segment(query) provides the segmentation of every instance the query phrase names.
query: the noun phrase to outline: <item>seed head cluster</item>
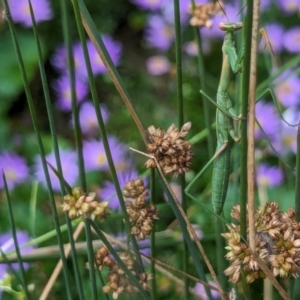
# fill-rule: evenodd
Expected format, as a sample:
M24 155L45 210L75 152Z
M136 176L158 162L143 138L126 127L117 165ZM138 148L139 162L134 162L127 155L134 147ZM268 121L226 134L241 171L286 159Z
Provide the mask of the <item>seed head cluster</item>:
M274 276L286 277L290 275L296 278L298 276L297 272L300 265L300 223L295 220L295 211L292 207L286 213L279 211L277 202L270 202L259 208L255 216L256 238L256 243L255 254L261 258L273 273ZM241 280L241 271L243 270L246 275L247 282L250 283L259 278L267 277L259 267L247 243L241 239L240 233L240 226L231 224L233 225L228 226L230 232L221 234L227 241L228 245L226 248L228 251L226 257L232 264L223 272L228 276L231 282L236 283ZM240 220L240 209L238 205L232 208L231 216L238 221Z
M70 219L75 219L81 216L84 218L88 218L92 215L97 217L102 220L102 219L106 218L107 214L109 213L108 202L99 202L95 199L96 193L90 193L88 194L83 191L81 187L76 187L72 189L72 194L67 194L69 195L64 196L63 211L67 211Z
M150 142L148 143L147 148L150 154L154 156L165 174L173 173L173 177L176 178L179 174L188 173L191 162L193 154L190 150L191 146L190 142L182 140L186 136L191 126L191 121L182 126L181 130L177 129L173 123L166 132L160 128L156 129L153 125L148 128L149 138ZM145 164L147 168L156 168L156 163L154 159L149 159Z
M192 14L192 18L190 20L190 26L201 27L199 28L204 27L211 28L213 24L212 19L216 14L218 14L222 13L221 5L222 6L224 6L220 2L222 1L219 1L215 3L199 4L195 4L195 6L194 7L190 6L190 13Z
M104 293L113 292L113 299L117 299L120 294L135 294L139 292L138 288L135 286L127 276L124 271L117 263L114 259L110 257L108 249L106 247L102 247L98 249L95 257L97 267L101 270L105 266L109 268L109 273L107 277L107 282L103 289ZM148 281L152 279L152 275L148 275L146 272L140 271L134 257L127 253L120 253L120 258L124 263L130 271L136 278L145 290L150 290L150 285L149 287Z
M144 185L143 179L139 178L138 179L132 180L126 183L122 192L123 196L128 199L126 199L126 209L132 226L131 230L131 234L135 235L139 240L143 240L148 235L150 235L153 227L153 221L158 219L158 212L155 206L147 204L145 198L147 197L148 193Z

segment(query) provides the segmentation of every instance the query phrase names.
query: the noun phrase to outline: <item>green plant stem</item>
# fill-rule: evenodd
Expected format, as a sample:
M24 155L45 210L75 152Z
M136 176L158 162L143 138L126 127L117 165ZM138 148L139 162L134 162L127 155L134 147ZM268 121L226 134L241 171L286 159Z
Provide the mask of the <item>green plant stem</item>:
M251 40L252 20L252 16L253 4L251 0L247 2L247 12L246 16L244 20L244 29L243 31L245 47L245 51L243 63L242 90L242 98L241 111L243 119L241 121L241 140L240 142L241 146L240 157L241 161L240 182L240 206L241 210L240 214L241 234L245 239L247 235L246 211L247 199L247 149L248 145L247 140L247 123L248 103L249 83L250 61Z
M151 282L151 299L154 300L158 299L157 289L156 272L155 265L155 261L151 259L151 273L153 276L153 278ZM150 203L155 206L156 191L155 176L155 169L151 169L150 172L150 196L151 194ZM155 244L156 246L155 231L155 223L154 223L152 228L151 237L151 255L154 259L156 256L156 249Z
M92 19L87 9L83 0L76 0L79 4L80 11L83 25L87 33L94 45L101 59L107 70L109 75L121 97L135 122L146 145L148 139L146 130L144 128L140 119L136 113L131 103L130 97L120 76L112 61L106 48L100 36L95 24ZM71 0L72 2L75 0Z
M181 28L180 13L179 0L173 0L174 9L175 31L175 42L176 64L177 93L178 113L178 125L180 129L183 126L184 120L183 93L182 92L182 55L181 51L182 46L181 37ZM186 213L187 206L186 199L184 191L185 187L185 178L183 174L180 178L180 182L182 198L182 208ZM188 258L189 256L188 247L185 241L183 247L184 248L183 255L183 270L185 273L189 273L188 266ZM188 277L184 277L185 287L184 291L185 295L185 299L189 299L189 281Z
M296 171L295 190L295 220L298 222L300 222L300 125L298 125L297 136L297 147L296 166Z
M84 22L89 31L90 37L96 47L104 56L102 60L108 64L107 69L114 74L119 82L122 80L119 77L98 31L88 12L84 3L82 0L72 0L73 5L82 46L85 59L90 87L91 92L96 114L102 139L107 160L118 197L125 221L125 229L137 254L137 259L143 270L143 265L141 257L139 253L139 248L136 240L134 236L130 234L130 223L122 193L119 183L115 167L113 162L105 128L101 112L99 98L96 89L95 81L93 75L91 65L85 40L83 27L81 22Z
M225 245L225 241L221 234L225 232L224 224L222 220L218 218L216 218L216 233L217 237L215 238L216 244L217 249L216 250L217 259L218 277L220 281L220 283L223 289L226 290L228 283L228 281L224 273L224 271L227 267L227 262L224 258L226 254ZM221 217L225 217L222 211L223 216Z
M26 299L30 299L30 295L27 286L25 278L25 272L23 264L22 257L18 243L18 242L14 217L13 213L12 204L9 192L5 175L4 171L2 169L2 174L5 190L8 206L9 216L10 222L10 226L15 247L18 261L18 264L21 272L21 276L20 277L18 276L19 279L21 283L23 289L25 293Z
M29 86L28 78L26 72L22 56L16 34L15 28L11 18L8 18L8 22L11 34L17 57L23 81L26 96L33 124L33 125L37 140L41 157L42 164L48 189L50 202L55 228L57 232L57 238L61 257L63 266L66 289L68 299L73 299L71 292L71 287L69 274L67 271L68 268L66 258L64 254L63 242L62 237L59 226L59 222L54 195L45 157L45 153L39 129L37 125L37 120L35 108ZM11 16L7 0L3 0L5 10L9 16Z
M45 70L43 60L42 50L40 45L39 36L37 31L36 24L31 6L30 6L32 21L34 25L33 28L37 46L39 63L39 66L43 88L47 110L47 113L49 121L52 140L58 172L63 176L63 172L60 159L58 142L55 123L53 110L50 97L48 84ZM84 299L84 295L83 290L78 263L78 258L76 252L75 243L73 237L73 230L71 222L68 216L65 212L65 217L66 223L68 227L68 235L71 247L72 260L73 264L76 282L76 286L79 294L79 299ZM65 189L63 180L59 177L62 194L61 200L63 198L63 192ZM63 17L63 21L64 25L63 27L67 32L68 28L68 24L67 20ZM61 2L61 5L64 6L66 2ZM74 68L72 73L71 71L70 74L74 74ZM75 91L72 92L75 94Z
M296 171L295 190L295 220L300 223L300 125L298 125L297 136L297 146L296 167ZM300 293L300 277L296 278L297 279L292 278L290 279L290 283L289 292L291 299L295 300L299 299ZM298 276L300 272L298 270Z
M203 105L203 113L204 117L205 127L207 131L207 144L209 157L212 157L214 153L213 134L214 134L211 125L211 116L210 118L211 105L204 98L202 94L200 94L200 100ZM198 27L194 27L193 30L194 31L194 35L197 45L198 50L197 61L199 76L199 78L200 90L205 91L206 91L206 86L204 78L205 78L205 73L204 59L203 55L201 37L200 32ZM192 8L193 10L195 7L195 0L190 0Z

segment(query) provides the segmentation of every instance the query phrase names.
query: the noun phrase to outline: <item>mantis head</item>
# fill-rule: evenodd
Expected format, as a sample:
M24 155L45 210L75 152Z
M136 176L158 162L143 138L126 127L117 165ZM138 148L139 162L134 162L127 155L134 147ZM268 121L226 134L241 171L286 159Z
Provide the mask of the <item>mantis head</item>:
M228 32L232 32L240 30L243 26L243 23L241 22L234 23L226 22L223 22L219 23L219 26L220 30Z

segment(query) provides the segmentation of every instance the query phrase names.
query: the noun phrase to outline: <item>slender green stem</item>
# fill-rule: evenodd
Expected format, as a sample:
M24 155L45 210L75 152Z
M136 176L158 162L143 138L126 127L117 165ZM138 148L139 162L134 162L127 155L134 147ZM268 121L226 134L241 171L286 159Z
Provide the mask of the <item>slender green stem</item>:
M255 143L254 139L255 123L255 102L257 74L257 60L258 38L259 26L260 0L253 0L253 20L252 25L251 48L250 77L249 84L249 91L248 100L249 104L248 123L248 136L247 134L248 142L247 177L248 187L248 218L249 226L248 230L249 242L249 247L254 253L256 247L255 210L255 192L254 194L255 186L254 182L255 172Z
M241 235L246 239L247 229L246 216L247 194L247 149L248 145L247 140L247 121L248 103L249 83L250 61L251 39L252 19L253 1L249 0L247 3L247 12L246 16L244 20L244 28L243 32L245 47L245 51L243 63L242 90L242 100L241 111L243 119L241 121L241 139L240 143L241 151L240 157L241 161L240 182L240 204L241 210L240 214L241 220L240 222L241 226Z
M86 237L87 251L89 266L89 268L92 268L92 270L89 270L90 282L92 290L92 296L94 300L97 300L98 298L97 286L96 281L95 267L93 247L92 239L91 226L91 220L89 219L85 219L84 224L85 222L85 231Z
M143 126L140 119L136 113L131 103L130 97L115 66L114 65L104 44L99 34L98 30L89 13L87 9L83 0L78 0L79 4L82 21L84 27L91 40L95 46L100 57L107 69L109 75L129 111L137 126L145 143L147 143L147 139L148 140L146 131Z
M182 93L182 55L181 51L182 46L181 39L181 28L180 13L179 0L173 0L174 8L175 32L175 42L176 64L177 91L178 113L178 124L180 129L183 126L184 120L183 94ZM184 191L185 187L185 179L184 175L180 176L180 181L182 196L182 208L186 213L187 206L186 199ZM188 246L184 240L183 263L183 271L188 274L188 255L189 257ZM185 285L185 299L189 299L189 281L188 277L184 277Z
M66 258L64 254L63 242L62 237L59 226L59 220L56 208L56 204L55 202L54 195L45 157L45 153L39 129L37 125L37 118L35 108L30 90L29 85L27 74L25 68L24 63L21 52L12 20L8 17L8 22L19 65L23 81L26 96L32 120L34 129L36 136L39 148L43 168L48 189L50 202L54 224L57 232L57 236L61 257L63 266L65 283L68 299L73 299L70 288L71 286L69 274L67 271L68 270ZM4 4L5 10L9 16L11 15L9 9L8 5L7 0L3 0Z
M298 125L297 136L297 146L296 167L296 171L295 190L295 220L300 223L300 125ZM300 292L300 277L296 278L298 279L291 278L290 283L291 287L289 288L291 299L295 300L299 298ZM299 272L298 270L298 274L299 276Z
M218 277L220 281L220 283L223 289L226 290L228 283L228 281L223 271L227 268L228 264L226 260L224 258L226 254L225 245L225 241L221 234L225 232L224 223L221 219L217 218L216 221L216 235L217 235L215 239L216 241L216 245L217 249L216 251L217 259ZM224 218L224 214L222 212L223 216Z
M200 89L203 91L206 91L206 87L205 80L204 81L206 71L205 70L203 53L202 48L201 35L198 27L194 27L193 30L198 49L197 61L199 76ZM204 117L205 127L207 131L207 141L208 151L209 157L212 157L214 153L213 136L213 132L211 126L211 118L210 116L211 106L204 98L201 93L200 100L203 105L203 113ZM195 5L195 0L191 0L192 9L194 9Z
M297 147L296 166L296 172L295 191L295 220L298 222L300 222L300 125L298 125L297 136Z
M26 299L30 299L30 295L27 286L25 279L25 272L24 268L21 254L18 242L14 217L13 213L12 204L9 192L5 175L4 171L2 174L7 199L9 215L10 222L10 226L15 247L18 261L18 263L21 273L21 279L20 277L21 284L25 293Z
M157 289L156 272L155 265L155 261L151 259L151 273L153 276L153 278L151 282L151 299L154 300L158 299ZM155 205L156 193L155 195L156 190L155 177L155 169L151 169L150 176L150 193L151 197L150 201L152 205ZM155 244L156 246L155 231L155 224L154 222L151 234L151 254L152 258L156 258L156 249Z
M108 70L111 72L116 72L115 68L107 51L99 33L98 32L95 25L92 20L82 0L73 0L74 10L77 21L78 29L80 34L87 71L92 97L98 122L99 128L101 135L107 160L110 170L120 204L125 220L125 229L127 233L131 240L133 246L137 254L137 259L143 269L142 259L139 253L139 248L136 240L134 236L130 234L130 223L122 193L119 183L115 167L113 161L109 145L105 127L100 108L100 103L96 88L95 81L92 71L91 65L85 40L84 36L84 32L81 21L87 24L93 39L93 42L97 48L101 49L105 56L106 62L109 62ZM117 77L120 83L120 78L114 73Z

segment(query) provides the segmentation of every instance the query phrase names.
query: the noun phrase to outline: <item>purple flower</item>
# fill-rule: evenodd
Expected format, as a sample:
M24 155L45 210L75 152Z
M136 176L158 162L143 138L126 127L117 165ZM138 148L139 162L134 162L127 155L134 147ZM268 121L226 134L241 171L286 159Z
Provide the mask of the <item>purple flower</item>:
M148 19L145 38L148 43L150 46L163 51L167 51L171 46L173 42L174 38L174 28L164 20L161 16L157 15L152 15L148 17Z
M265 11L270 8L270 0L261 0L260 3L260 9L261 11Z
M109 170L109 167L104 148L103 141L92 140L84 143L83 149L83 153L85 164L86 170L89 171ZM116 170L122 170L127 168L128 164L126 161L127 147L123 144L119 143L119 142L116 138L111 136L112 137L108 137L108 141L110 148L111 153Z
M129 0L133 3L137 5L140 9L145 10L150 10L154 11L159 9L164 1L165 0Z
M188 41L190 42L186 42L183 46L184 51L189 55L192 56L197 56L198 54L198 46L196 42L194 41Z
M283 113L283 119L287 122L287 126L289 124L295 127L300 123L300 113L299 109L289 108Z
M266 31L270 41L271 46L275 54L276 53L280 53L283 47L283 37L284 31L283 27L279 24L275 23L271 23L267 25L266 24L265 29ZM269 49L269 45L267 45L263 38L259 46L261 51L265 51L265 48Z
M209 298L207 297L204 285L200 283L196 283L194 289L197 295L198 295L202 298L200 299L206 300ZM220 293L216 290L211 290L211 292L213 299L218 299L220 297ZM217 284L213 281L209 281L208 283L213 286L217 288Z
M300 8L299 0L279 0L274 2L280 7L278 8L280 8L285 12L288 14L290 14L298 12Z
M179 3L180 16L181 22L183 26L187 24L190 17L190 9L189 11L190 4L190 0L180 0ZM174 25L174 6L173 2L169 1L165 1L162 6L162 13L165 20L170 24ZM200 1L199 0L194 2L199 3L206 3L208 2L204 0Z
M66 45L59 45L56 49L54 53L51 58L51 63L57 71L63 73L63 74L66 73L67 67L67 50L65 46Z
M69 77L67 75L63 75L54 82L53 87L57 94L58 101L57 103L57 107L62 110L65 111L70 111L72 108L71 88L70 81ZM77 97L77 101L80 102L87 96L89 89L88 85L87 83L82 81L77 78L75 78L75 88Z
M84 134L89 135L94 135L99 129L98 122L94 106L91 102L86 102L81 105L79 113L80 123L81 129ZM109 118L109 114L108 110L104 104L101 104L100 106L102 117L105 124ZM74 123L72 118L71 124L74 128Z
M272 103L265 103L265 102L261 100L256 105L255 109L256 113L256 117L260 125L264 131L267 136L272 140L278 133L280 129L280 121L279 116L275 107ZM255 138L258 139L264 139L265 137L261 130L260 129L256 123L255 132Z
M292 53L298 54L300 51L300 26L298 26L290 29L284 33L283 42L283 44L286 50Z
M116 210L120 208L119 200L117 196L115 187L112 181L105 181L103 185L103 188L100 189L98 193L99 197L104 201L109 201L109 206L111 209ZM137 171L133 169L128 170L130 171L121 171L117 173L118 180L120 185L120 188L123 189L123 188L128 181L136 179L139 177Z
M297 149L297 127L293 126L289 126L288 123L293 125L298 124L298 123L300 119L300 115L299 110L295 110L295 108L288 108L283 114L283 119L287 122L286 124L283 120L280 120L280 127L279 131L272 140L272 144L275 149L281 156L285 156L291 152L296 153Z
M77 155L74 151L68 150L60 150L60 161L61 161L63 177L68 184L72 186L76 183L78 176ZM44 187L47 188L47 185L43 168L41 158L36 156L34 170L36 179L41 182ZM49 166L47 166L48 168L50 178L52 185L53 190L60 191L60 184L59 179ZM57 168L54 151L46 156L46 161L49 162L57 171Z
M299 102L300 96L300 79L297 75L293 74L291 74L291 71L286 71L288 72L285 72L275 80L275 84L277 84L274 90L277 98L282 104L288 107L290 106L294 106L299 105L300 101Z
M170 186L177 199L180 203L182 202L181 187L180 185L174 182L172 182L171 181ZM164 197L166 201L169 201L168 194L166 193L164 193Z
M8 3L11 16L14 22L16 22L20 23L26 27L30 27L32 26L32 22L30 13L30 9L28 0L9 0ZM53 15L50 5L49 1L45 0L31 0L31 2L33 10L36 23L52 19Z
M171 66L171 65L168 59L164 56L160 55L156 55L156 56L149 57L146 62L147 69L150 74L156 76L158 76L166 73L170 70Z
M1 252L8 253L15 250L15 247L13 238L11 233L5 233L1 235L0 236L0 244ZM20 248L31 239L27 233L28 232L21 231L17 231L16 234L19 248ZM9 268L7 264L0 264L0 279L4 277L4 276L9 270ZM32 251L34 247L32 246L27 246L26 248L20 249L21 254L25 254L30 252ZM19 270L19 264L17 263L12 263L11 266L14 270ZM23 263L24 269L28 269L29 268L29 264L27 263Z
M270 187L279 186L283 181L283 174L282 170L278 167L272 166L274 167L271 167L265 164L260 164L256 169L256 173L257 183L259 186Z
M4 183L2 174L2 170L5 174L6 180L7 181L7 185L9 189L13 189L17 184L24 182L28 179L29 175L29 170L27 165L25 159L21 157L14 153L4 152L0 154L0 189L4 188Z
M93 74L95 75L99 74L103 74L107 72L106 68L95 47L89 39L87 42L87 47ZM101 37L106 48L115 66L119 65L122 49L122 45L118 42L114 40L108 35L102 35ZM87 76L87 71L83 51L80 41L74 45L73 49L75 64L75 68L77 73L84 78L88 77Z

